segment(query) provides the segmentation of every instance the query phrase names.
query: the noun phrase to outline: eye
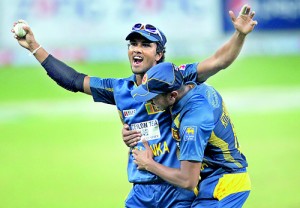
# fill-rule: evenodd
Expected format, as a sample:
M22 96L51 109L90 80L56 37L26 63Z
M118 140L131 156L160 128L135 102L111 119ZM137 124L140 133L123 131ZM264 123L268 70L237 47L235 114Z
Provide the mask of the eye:
M145 47L151 47L151 44L149 43L143 43L142 46Z
M130 41L129 46L137 46L137 42L131 42Z

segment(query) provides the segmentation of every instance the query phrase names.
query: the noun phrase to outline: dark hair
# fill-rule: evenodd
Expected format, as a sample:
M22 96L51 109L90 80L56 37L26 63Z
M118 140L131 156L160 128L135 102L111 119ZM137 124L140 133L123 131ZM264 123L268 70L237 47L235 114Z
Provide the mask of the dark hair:
M157 64L161 63L165 61L165 58L166 48L159 43L157 43L157 46L156 53L162 53L162 55L161 59L157 61Z

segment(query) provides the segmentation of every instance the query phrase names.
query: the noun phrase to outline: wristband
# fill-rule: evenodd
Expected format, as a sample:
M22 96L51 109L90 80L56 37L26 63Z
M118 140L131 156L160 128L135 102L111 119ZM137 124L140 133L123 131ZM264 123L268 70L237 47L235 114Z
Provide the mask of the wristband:
M39 45L39 47L38 47L30 53L28 54L30 55L34 55L42 46L43 45Z

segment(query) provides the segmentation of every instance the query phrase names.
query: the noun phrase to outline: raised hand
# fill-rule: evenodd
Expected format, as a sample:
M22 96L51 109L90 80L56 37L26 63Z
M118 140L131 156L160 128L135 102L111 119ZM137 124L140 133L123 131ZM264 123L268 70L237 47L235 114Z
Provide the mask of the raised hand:
M39 45L36 41L34 37L33 33L29 25L26 25L22 27L25 30L26 34L25 36L21 38L16 35L14 29L11 29L11 31L14 35L14 37L18 42L21 46L27 49L32 52L32 51L38 47L39 47ZM16 21L13 25L13 28L17 23ZM20 19L19 21L21 21Z
M229 15L230 15L232 22L236 30L245 35L246 35L251 32L258 23L257 21L253 20L254 14L255 16L255 11L250 11L251 9L251 7L246 4L246 5L243 6L240 12L238 17L236 19L235 13L234 15L233 11L229 11Z

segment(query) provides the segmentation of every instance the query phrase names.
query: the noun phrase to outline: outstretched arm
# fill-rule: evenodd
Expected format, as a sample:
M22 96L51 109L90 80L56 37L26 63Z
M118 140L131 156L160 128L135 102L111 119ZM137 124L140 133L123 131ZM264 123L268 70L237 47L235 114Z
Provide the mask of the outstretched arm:
M247 5L244 5L241 10L237 18L232 11L228 11L230 16L233 24L236 30L228 42L227 42L216 51L216 53L199 64L197 68L198 76L198 81L202 82L204 81L221 70L227 68L236 58L239 54L243 46L245 38L254 28L258 21L253 20L255 13L254 11L250 11L251 7Z
M15 34L15 38L21 46L28 50L40 62L47 72L48 75L61 86L66 89L75 92L79 91L84 92L88 94L91 94L89 83L90 80L89 77L83 74L79 73L72 68L50 55L35 39L34 35L30 27L27 25L22 27L25 30L26 34L25 36L21 38L16 35L14 29L10 31ZM18 23L14 23L13 26L14 26ZM22 20L17 21L21 22Z
M145 150L140 150L136 149L132 150L133 155L135 164L137 164L139 170L146 170L158 176L164 180L176 186L191 190L194 190L198 183L199 179L201 164L200 162L186 161L181 161L181 167L178 169L165 166L153 160L153 153L147 141L143 141L144 147L145 145Z

